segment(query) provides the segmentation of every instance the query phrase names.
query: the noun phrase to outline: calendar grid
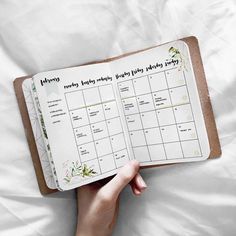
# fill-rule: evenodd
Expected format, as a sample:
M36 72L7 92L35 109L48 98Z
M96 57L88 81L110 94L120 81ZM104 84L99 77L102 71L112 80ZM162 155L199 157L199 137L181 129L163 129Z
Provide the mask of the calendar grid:
M144 134L144 128L143 123L141 118L141 120L142 128ZM147 140L145 134L144 135L145 140L146 146L147 144ZM150 160L151 160L150 156L149 149L147 149L148 151ZM140 114L140 110L138 105L137 108L138 106L139 116ZM134 88L134 83L132 79L132 84ZM134 92L134 93L136 97L135 89ZM137 104L137 101L136 102Z
M122 102L123 110L126 120L126 124L130 135L132 147L140 152L138 159L141 157L141 162L145 162L156 161L152 159L150 147L155 146L156 149L163 147L162 159L157 160L172 159L202 157L202 153L192 108L191 100L184 72L180 73L177 68L173 68L161 72L153 73L123 81L117 83L119 91L120 98ZM152 115L152 120L155 115L154 125L144 126L143 120L141 116L147 116ZM174 157L175 153L171 152L171 143L175 149L179 147L178 156ZM167 77L167 73L174 73L178 74L179 78ZM188 145L192 145L195 153L189 153L186 147ZM168 121L163 121L163 117L161 118L165 113L169 113L171 118L166 117ZM154 135L154 129L159 138L155 143L153 143ZM165 132L170 132L170 130L174 131L174 134L170 133L168 137L166 136ZM139 80L143 80L138 86L133 83ZM157 84L152 77L157 77L158 83L161 82L161 85ZM139 156L144 153L149 157L149 159ZM177 90L180 91L181 97L179 97ZM174 141L167 139L171 136ZM136 140L131 136L136 135ZM173 102L172 96L176 98ZM150 141L151 134L152 136L152 140ZM143 149L139 149L142 147L146 147ZM172 94L173 90L176 93ZM148 136L149 141L146 140ZM173 119L171 122L169 119Z
M91 126L91 122L89 125L91 134L92 136L93 143L95 143L95 142L92 130ZM86 105L86 103L84 95L84 91L82 89L82 94L85 105ZM99 161L98 164L100 172L101 174L101 167ZM89 119L89 115L87 109L86 110L86 111L88 119ZM95 148L96 155L98 158L98 154L96 148L95 146ZM82 161L81 159L81 163L85 162L86 161Z
M66 98L66 94L65 96L65 100L67 107L67 108L69 112L69 107L68 102ZM80 163L82 163L79 151L78 152L78 148L77 151ZM70 121L72 129L73 128L72 119L70 115ZM76 136L74 132L73 133L75 141L76 140Z
M159 126L160 128L160 123L155 109L155 115ZM164 145L163 146L165 154L165 159L167 159L167 155L165 147L165 145ZM148 79L149 87L151 92L151 87L149 77L149 75L147 75ZM160 131L161 140L163 144L164 144L163 137L161 132ZM155 102L154 104L153 95L152 97L152 101L154 108L155 106Z
M123 132L120 132L113 135L108 136L110 137L113 137L120 134L123 134ZM107 137L103 138L96 139L96 141L101 141L99 140L107 139L105 138ZM85 144L91 143L91 141L87 142L83 142L82 144L84 145ZM119 149L118 151L120 151ZM110 152L109 154L111 154ZM79 146L79 145L78 144L78 146ZM121 150L122 150L122 149L121 148ZM100 157L100 156L99 155L99 157Z
M85 163L94 169L96 173L96 176L110 172L122 166L130 159L128 154L127 145L124 139L124 132L121 120L120 119L117 102L115 99L113 85L106 85L96 86L65 93L65 98L70 118L70 122L73 130L75 142L76 142L77 146L78 157L81 164Z
M166 75L166 72L164 71L165 78L167 85L167 89L169 94L170 100L172 107L171 105L172 109L171 107L174 116L175 124L178 135L178 137L181 149L182 154L183 158L184 156L183 150L180 138L179 131L177 127L177 123L175 115L173 108L173 102L171 96L170 92L171 93L168 83Z
M193 123L193 121L189 121L187 122L177 123L175 123L179 125L189 123ZM170 125L163 125L160 127L164 127L173 126L173 124L168 124ZM148 128L145 129L152 129L156 127L157 126L152 126ZM131 131L136 131L143 130L141 128L139 129L135 129ZM147 112L142 112L145 113Z
M202 153L201 146L199 140L200 139L197 139L198 141L199 146L201 155L202 157ZM190 103L192 115L194 120L195 120L194 115L192 111L192 104ZM194 124L197 136L198 138L198 133L195 122L194 123ZM183 72L183 74L185 82L186 84L186 79L185 72ZM187 87L187 90L189 98L190 98L189 91Z
M126 150L127 152L127 145L125 140L125 147L124 149L119 149L121 150L116 151L116 153L121 151ZM124 130L123 125L120 119L121 125L122 132L121 133L117 133L119 134L123 133L124 136ZM114 100L117 108L118 108L117 100L115 98ZM112 85L112 90L113 94L115 94L114 91L114 89ZM130 160L129 154L128 156L127 154L128 160ZM116 162L115 162L117 169L118 167L118 166ZM117 119L119 117L120 118L120 114L117 118L116 116ZM117 154L114 153L115 157ZM118 110L118 115L120 113ZM110 135L111 138L113 135ZM115 119L115 118L111 118L114 119ZM116 133L115 135L117 135ZM125 137L123 138L125 139Z
M81 106L80 109L84 108L93 107L91 106L101 105L105 103L108 103L116 100L114 99L110 100L109 100L105 102L96 103L92 105L86 106ZM73 111L79 109L77 108L73 109L70 109L70 111ZM77 92L75 91L71 92L68 93L70 93Z
M182 103L182 104L171 106L167 106L163 108L153 109L152 109L148 111L140 112L142 113L151 112L149 111L163 110L167 108L177 107L180 106L185 105L190 103ZM136 115L141 113L138 112L136 113L132 113L132 115ZM91 123L93 124L100 123L98 122L93 122L95 123ZM129 98L133 98L136 96L131 96L133 97L129 97ZM142 95L144 95L143 93ZM125 99L127 99L126 97Z
M85 125L77 126L79 127L74 127L74 129L77 128L84 127L88 125L86 123ZM102 121L98 121L96 122L92 122L89 124L96 124L101 122ZM114 119L119 118L119 116L118 116L111 118L111 120Z
M108 127L106 120L107 121L105 114L104 108L102 104L102 106L103 112L105 120L106 126L108 132L108 136L111 137ZM114 157L114 151L112 145L111 140L109 137L109 142L112 150L112 154ZM99 96L102 102L102 100L100 91L98 88L99 94ZM117 166L115 160L114 161L115 166L117 169Z
M159 143L155 144L148 144L148 145L149 146L160 145L163 143ZM166 142L163 144L167 144L176 143L176 141L171 141L173 142ZM136 148L137 147L146 147L147 145L140 145L138 146L132 146ZM193 139L189 140L182 140L187 142L188 141L192 141L193 140L197 141L199 139Z
M162 90L152 91L152 93L166 91L166 89L160 89ZM184 86L182 85L179 86L171 87L173 89L178 88ZM124 97L121 99L125 99L134 97L136 96L131 96L127 97ZM150 94L150 92L148 93L143 93L139 95L146 95ZM144 77L145 77L147 76L142 76L142 77L137 77L136 79L137 79ZM134 80L136 78L132 79L130 80ZM121 83L123 82L118 82ZM181 105L183 104L178 104ZM148 76L150 75L146 75ZM160 109L162 109L161 107Z

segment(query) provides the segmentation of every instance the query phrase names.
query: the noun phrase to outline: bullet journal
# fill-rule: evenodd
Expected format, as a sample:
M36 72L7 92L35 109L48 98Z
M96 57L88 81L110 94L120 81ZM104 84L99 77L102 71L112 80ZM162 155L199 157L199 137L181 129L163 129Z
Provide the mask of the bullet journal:
M221 151L201 58L198 43L196 37L188 37L136 52L85 65L49 71L15 79L14 85L31 154L41 192L45 194L58 190L63 191L73 189L116 174L119 169L129 161L135 159L139 161L141 167L150 167L168 164L202 161L211 158L220 156Z

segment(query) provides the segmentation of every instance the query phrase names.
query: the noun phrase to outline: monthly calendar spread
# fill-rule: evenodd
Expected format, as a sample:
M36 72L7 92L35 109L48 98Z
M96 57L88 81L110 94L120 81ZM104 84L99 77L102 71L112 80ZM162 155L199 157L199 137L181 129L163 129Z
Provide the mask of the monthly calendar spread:
M141 166L205 160L209 155L209 145L198 92L190 57L188 47L183 41L179 40L110 62L41 73L34 76L32 87L33 97L37 99L39 112L42 119L40 123L47 149L48 156L51 156L51 165L54 170L57 180L57 187L62 190L68 189L98 180L116 174L117 170L130 160L137 159Z

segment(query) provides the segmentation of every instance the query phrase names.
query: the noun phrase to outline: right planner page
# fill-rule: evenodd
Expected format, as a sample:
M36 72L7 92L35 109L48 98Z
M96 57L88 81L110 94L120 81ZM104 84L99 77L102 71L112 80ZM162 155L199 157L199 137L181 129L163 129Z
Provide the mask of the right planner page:
M111 69L113 73L113 77L116 82L117 93L122 114L122 118L134 157L144 166L159 164L199 161L207 159L210 153L208 138L196 83L189 51L188 46L185 42L178 40L135 54L128 56L122 58L111 62Z

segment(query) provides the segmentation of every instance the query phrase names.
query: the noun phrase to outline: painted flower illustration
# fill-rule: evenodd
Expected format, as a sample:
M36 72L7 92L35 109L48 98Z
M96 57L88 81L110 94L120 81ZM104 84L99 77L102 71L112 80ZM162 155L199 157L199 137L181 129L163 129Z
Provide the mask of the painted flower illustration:
M184 57L179 50L179 49L172 47L170 47L168 51L170 55L170 57L179 61L180 63L179 70L187 70L185 58Z
M93 168L87 166L86 164L81 165L80 166L78 161L73 161L69 167L67 168L64 179L67 183L71 182L72 178L77 176L81 176L82 178L89 177L90 177L96 174L96 173Z

